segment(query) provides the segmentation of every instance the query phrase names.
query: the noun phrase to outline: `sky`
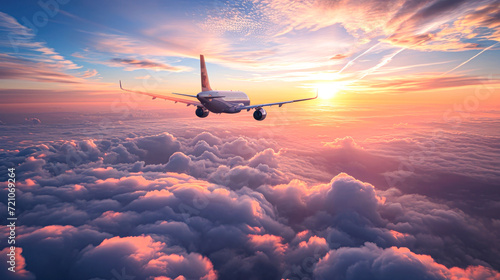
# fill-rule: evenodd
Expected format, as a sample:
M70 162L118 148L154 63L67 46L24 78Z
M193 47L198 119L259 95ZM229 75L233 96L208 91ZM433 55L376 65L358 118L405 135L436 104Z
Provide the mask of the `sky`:
M10 3L4 4L0 15L2 83L1 95L5 103L58 103L109 102L117 93L117 82L121 79L126 85L158 93L182 92L194 95L200 91L198 63L199 53L206 56L212 84L215 88L243 90L256 101L284 100L297 96L311 96L317 89L325 99L354 102L370 100L373 94L377 103L410 102L440 104L464 97L477 86L498 84L498 8L497 1L331 1L325 0L291 1L146 1L139 5L131 1L83 2L61 1Z
M17 273L7 271L7 239L0 238L0 279L12 279L472 279L500 279L500 227L500 69L500 1L432 0L343 0L145 1L42 1L5 2L0 9L0 219L7 220L7 168L16 167ZM119 79L127 88L167 95L174 92L196 95L200 90L199 55L204 53L213 89L245 91L253 104L319 96L316 100L268 108L265 121L254 121L250 111L197 118L192 107L119 91ZM0 236L8 236L8 227L1 227Z

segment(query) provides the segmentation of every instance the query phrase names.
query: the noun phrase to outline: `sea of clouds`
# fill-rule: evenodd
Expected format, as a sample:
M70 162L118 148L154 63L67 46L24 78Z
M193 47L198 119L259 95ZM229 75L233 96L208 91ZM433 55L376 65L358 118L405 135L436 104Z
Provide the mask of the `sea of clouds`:
M44 124L43 120L34 125L1 126L4 130L1 168L0 217L6 220L6 168L16 166L18 225L17 229L18 265L15 275L7 270L7 246L5 237L0 242L0 279L163 279L499 279L500 221L498 197L498 156L500 148L497 137L479 135L470 131L459 134L450 131L378 138L367 138L359 142L351 137L336 138L315 147L303 146L296 136L289 143L278 137L262 137L232 133L226 129L188 129L184 127L161 128L151 131L131 125L117 133L102 135L96 130L89 134L66 134L68 127ZM1 227L1 236L8 236L8 228ZM16 137L31 140L20 143ZM19 137L21 131L29 133Z

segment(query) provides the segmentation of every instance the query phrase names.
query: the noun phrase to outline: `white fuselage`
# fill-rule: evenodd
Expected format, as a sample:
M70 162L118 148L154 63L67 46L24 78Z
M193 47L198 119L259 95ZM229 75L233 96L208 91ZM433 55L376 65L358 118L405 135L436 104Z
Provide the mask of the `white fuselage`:
M197 94L197 98L205 108L214 113L237 113L241 111L238 107L246 106L250 106L250 100L248 96L243 92L239 91L228 91L213 90L209 91L203 91Z

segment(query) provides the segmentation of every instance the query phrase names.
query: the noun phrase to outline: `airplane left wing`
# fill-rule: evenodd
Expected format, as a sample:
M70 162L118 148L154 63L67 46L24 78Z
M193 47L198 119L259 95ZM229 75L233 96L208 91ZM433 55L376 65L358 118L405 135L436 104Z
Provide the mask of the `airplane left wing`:
M189 105L204 107L201 103L197 101L184 99L180 98L167 96L139 91L135 91L126 89L122 87L121 80L120 83L120 88L121 90L133 93L141 94L149 96L153 98L154 99L158 98L171 101L183 103ZM178 94L176 95L181 95L188 96L190 95ZM194 96L189 96L192 97L196 97Z
M261 108L261 107L277 105L280 107L285 104L291 103L304 101L316 99L318 98L318 92L315 97L302 99L293 100L281 102L271 103L261 104L246 106L238 107L238 109L250 111L249 110L256 108Z

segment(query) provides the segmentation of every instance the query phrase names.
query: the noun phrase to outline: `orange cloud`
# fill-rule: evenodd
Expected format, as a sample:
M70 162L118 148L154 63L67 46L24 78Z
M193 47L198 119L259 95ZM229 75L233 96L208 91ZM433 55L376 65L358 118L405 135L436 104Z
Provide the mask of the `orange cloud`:
M336 54L336 55L330 58L330 59L334 60L339 59L343 59L349 56L345 55L346 54Z

